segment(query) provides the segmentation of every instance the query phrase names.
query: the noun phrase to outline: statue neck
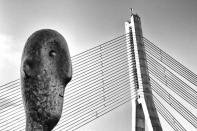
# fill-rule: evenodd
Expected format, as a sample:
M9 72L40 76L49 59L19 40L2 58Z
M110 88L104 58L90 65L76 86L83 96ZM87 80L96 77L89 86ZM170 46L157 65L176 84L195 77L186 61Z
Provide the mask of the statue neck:
M35 121L30 117L29 116L26 120L26 131L52 131L46 126L45 126L41 123Z

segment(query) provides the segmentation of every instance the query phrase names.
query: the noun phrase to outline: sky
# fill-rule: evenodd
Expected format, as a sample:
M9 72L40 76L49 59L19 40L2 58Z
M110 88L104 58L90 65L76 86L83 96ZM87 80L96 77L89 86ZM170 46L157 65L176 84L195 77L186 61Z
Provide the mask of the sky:
M20 62L23 48L28 37L34 32L40 29L47 28L56 30L62 34L67 41L71 55L72 56L100 44L119 36L125 33L124 26L124 22L130 18L129 8L133 8L135 13L137 13L141 18L143 32L144 36L191 70L195 73L197 73L197 62L196 58L197 42L197 0L125 0L69 0L20 0L0 0L0 45L1 49L0 56L1 60L0 65L0 85L19 78L20 74ZM109 127L109 131L115 128L119 131L123 131L129 129L129 117L125 117L129 114L129 104L116 111L118 115L112 115L99 121L115 121L112 123L120 126ZM102 124L102 122L97 122L97 124L92 123L82 128L85 131L91 130L92 131L97 131ZM122 124L118 121L113 120L122 117Z

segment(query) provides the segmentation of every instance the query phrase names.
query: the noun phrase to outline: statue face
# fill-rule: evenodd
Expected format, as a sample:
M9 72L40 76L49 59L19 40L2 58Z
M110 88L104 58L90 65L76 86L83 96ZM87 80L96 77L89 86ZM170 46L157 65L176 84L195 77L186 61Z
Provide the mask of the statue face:
M66 86L72 77L72 68L70 56L67 44L65 40L62 35L57 32L53 30L46 29L44 30L40 30L31 35L27 41L23 52L21 64L21 80L23 100L24 102L26 114L27 119L30 118L35 121L44 125L44 126L48 126L52 129L56 125L59 120L61 116L63 104L64 92Z

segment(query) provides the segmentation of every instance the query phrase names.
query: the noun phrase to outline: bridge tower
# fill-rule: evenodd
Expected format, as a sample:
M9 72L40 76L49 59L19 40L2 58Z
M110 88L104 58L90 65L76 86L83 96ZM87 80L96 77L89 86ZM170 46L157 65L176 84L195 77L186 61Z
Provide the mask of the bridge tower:
M134 99L132 96L132 122L131 120L132 127L131 131L145 131L145 121L148 128L148 131L162 131L161 125L158 116L153 100L148 69L147 65L145 48L144 47L142 30L141 25L141 21L140 17L136 14L134 14L132 8L131 11L131 17L129 21L125 22L125 28L127 40L127 49L130 77L130 82L134 83L135 86L131 86L131 96L135 95Z

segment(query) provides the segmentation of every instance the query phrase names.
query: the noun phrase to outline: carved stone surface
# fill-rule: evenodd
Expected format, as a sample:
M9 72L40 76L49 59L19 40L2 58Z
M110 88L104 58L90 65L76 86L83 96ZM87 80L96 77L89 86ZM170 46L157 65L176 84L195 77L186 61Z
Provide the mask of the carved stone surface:
M51 131L55 126L58 122L61 116L63 105L64 91L66 86L72 77L72 67L71 60L67 44L65 40L62 35L57 32L53 30L48 29L44 29L36 32L31 35L28 39L25 45L22 56L21 67L21 85L23 100L26 116L26 131Z

